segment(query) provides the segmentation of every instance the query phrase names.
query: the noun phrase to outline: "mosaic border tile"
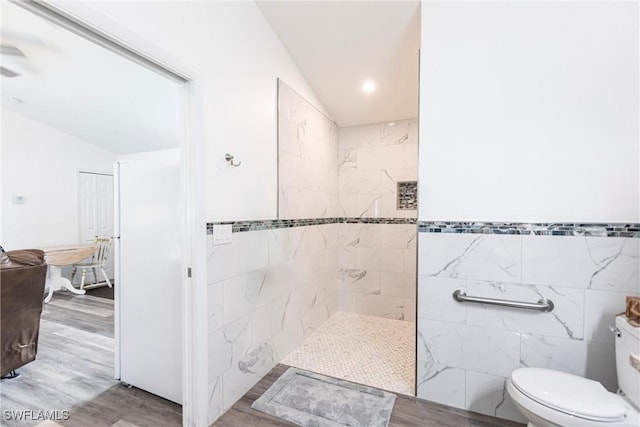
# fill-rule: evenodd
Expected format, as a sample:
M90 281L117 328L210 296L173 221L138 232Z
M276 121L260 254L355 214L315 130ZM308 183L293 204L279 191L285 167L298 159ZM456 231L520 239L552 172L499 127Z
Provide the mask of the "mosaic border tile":
M378 224L417 224L417 218L349 218L343 217L338 219L337 223L347 223L351 224L355 223Z
M207 223L207 234L213 234L213 225L231 224L233 233L242 232L298 227L340 223L394 224L416 224L417 220L414 218L353 218L336 217L332 218L296 219L259 220L249 221L227 221Z
M267 220L232 221L228 221L207 223L207 234L213 234L213 225L231 224L233 233L274 229L298 227L319 225L328 224L332 224L337 222L337 218L316 218L314 219L297 219L289 220L285 219Z
M512 223L488 222L418 221L418 232L444 233L502 234L540 235L559 236L589 236L612 237L625 237L640 238L640 224L634 223Z
M636 223L524 223L478 222L432 221L418 221L414 218L357 218L335 217L333 218L258 220L250 221L227 221L207 223L207 234L213 234L213 225L224 224L231 224L233 233L308 226L342 223L355 224L418 224L418 232L441 233L503 234L562 236L628 237L633 238L640 238L640 224Z

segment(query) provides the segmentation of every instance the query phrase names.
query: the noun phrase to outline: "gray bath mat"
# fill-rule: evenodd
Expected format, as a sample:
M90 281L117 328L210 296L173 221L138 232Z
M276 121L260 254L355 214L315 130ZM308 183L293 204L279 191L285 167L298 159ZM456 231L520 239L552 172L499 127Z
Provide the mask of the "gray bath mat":
M387 427L390 419L396 396L391 393L294 368L289 368L266 392L251 405L252 408L305 427L340 427L344 426L381 427Z

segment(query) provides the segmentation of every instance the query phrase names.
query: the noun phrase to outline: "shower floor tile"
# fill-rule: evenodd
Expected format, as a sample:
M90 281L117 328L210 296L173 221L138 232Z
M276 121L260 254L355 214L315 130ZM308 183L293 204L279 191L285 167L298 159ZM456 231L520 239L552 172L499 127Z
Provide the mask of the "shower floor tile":
M306 339L303 343L292 351L281 363L303 369L407 395L415 395L415 323L343 312L337 312Z

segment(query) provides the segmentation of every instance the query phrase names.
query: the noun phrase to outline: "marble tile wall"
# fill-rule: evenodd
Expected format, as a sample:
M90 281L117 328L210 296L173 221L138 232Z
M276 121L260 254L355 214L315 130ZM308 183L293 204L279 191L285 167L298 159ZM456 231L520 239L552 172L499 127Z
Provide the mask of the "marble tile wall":
M337 310L337 224L323 225L233 233L233 243L224 245L213 245L209 234L208 268L209 346L209 422L214 421L308 335L328 319Z
M410 224L339 224L338 247L338 274L339 310L348 312L416 322L416 248L417 232L416 225Z
M613 335L607 330L615 314L624 311L626 295L640 295L640 239L625 237L518 235L419 232L418 249L418 397L499 417L523 421L506 393L506 381L514 369L525 366L551 368L585 376L599 381L612 392L617 388L616 381ZM552 299L556 309L547 313L455 302L451 294L457 289L463 289L469 295L536 302L542 297Z
M337 185L338 181L337 168L338 132L337 125L318 110L280 79L278 85L278 152L279 183L278 218L285 219L327 218L337 216Z
M341 223L338 227L339 232L338 267L339 308L343 311L415 322L416 269L416 242L417 228L415 224L375 224ZM416 210L397 210L397 182L417 180L417 120L401 120L392 125L386 123L340 128L338 139L338 215L349 218L416 218Z
M347 217L361 217L416 218L416 210L397 210L397 182L417 181L417 156L418 124L417 119L396 121L393 126L388 123L380 123L340 128L338 135L338 216Z

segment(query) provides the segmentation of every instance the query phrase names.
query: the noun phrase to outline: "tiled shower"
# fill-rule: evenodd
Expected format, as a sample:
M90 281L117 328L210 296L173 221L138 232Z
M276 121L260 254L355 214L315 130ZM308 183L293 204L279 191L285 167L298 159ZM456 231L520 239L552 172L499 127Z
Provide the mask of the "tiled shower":
M337 311L319 328L310 330L304 341L283 359L283 363L320 373L406 394L415 394L415 344L417 161L417 120L406 120L340 128L281 80L279 86L279 137L280 217L299 222L317 214L316 221L334 217L337 224Z
M415 322L416 271L417 147L418 123L416 119L339 128L332 121L283 82L279 80L278 115L279 169L279 218L289 220L326 220L333 217L338 224L338 309L342 311Z
M209 237L209 419L214 419L236 401L256 382L337 312L348 312L350 316L365 316L369 319L406 324L410 364L406 369L411 383L408 389L413 391L414 362L416 287L416 244L417 240L415 190L417 178L417 120L403 120L339 129L334 122L299 95L283 81L279 81L278 102L278 219L233 222L233 238L230 244L214 245L211 233ZM404 186L402 201L398 200L398 182ZM209 225L211 231L218 223Z

